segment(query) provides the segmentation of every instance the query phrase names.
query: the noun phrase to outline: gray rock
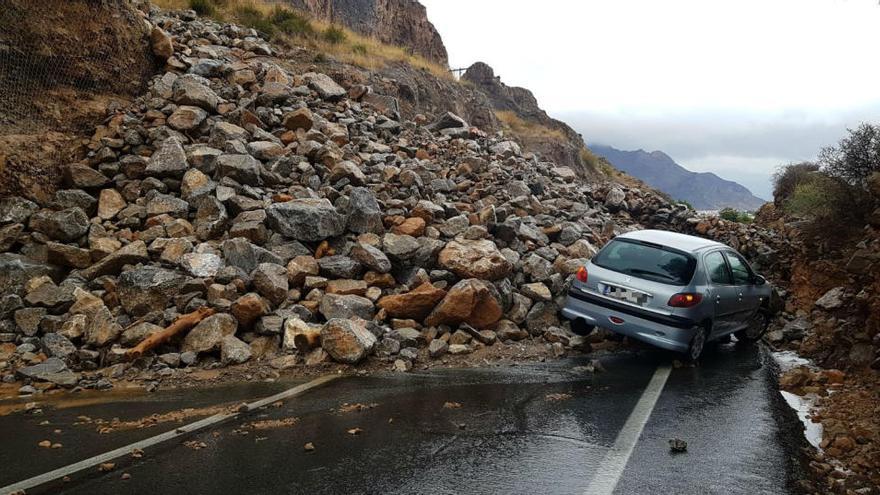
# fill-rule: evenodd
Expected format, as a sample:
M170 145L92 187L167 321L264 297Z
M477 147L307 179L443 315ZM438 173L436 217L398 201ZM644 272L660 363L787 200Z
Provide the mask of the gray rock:
M87 280L91 280L100 276L118 274L124 265L132 265L149 261L149 255L147 251L147 247L144 241L138 240L127 245L100 260L87 269L80 271L79 275ZM2 275L0 275L0 280L2 280Z
M326 74L320 73L309 72L302 75L310 89L314 90L323 100L335 101L347 96L347 91Z
M616 212L626 208L626 203L625 201L626 195L623 190L617 187L613 187L607 194L605 200L605 205L611 212Z
M97 171L86 165L76 164L72 164L67 166L64 172L65 182L73 188L90 190L104 187L110 182L109 178Z
M384 226L382 220L382 213L378 203L373 193L369 189L361 187L352 188L349 198L347 225L349 230L356 233L362 233L371 232L379 234L384 233Z
M163 142L157 151L153 154L148 163L145 172L148 176L163 177L181 178L188 169L188 165L186 156L180 142L174 137L170 137Z
M55 194L54 200L51 206L54 209L65 209L75 207L82 208L90 217L96 213L98 203L97 199L85 191L78 189L58 190Z
M228 216L226 208L221 202L212 197L205 197L198 201L198 206L194 222L195 233L199 240L206 241L220 237L225 233L228 220Z
M528 313L526 320L526 327L531 335L540 335L548 328L555 326L559 326L559 320L557 315L558 309L554 303L550 302L537 302Z
M355 279L362 273L362 267L358 262L351 258L340 255L322 257L318 262L321 275L329 278L344 279Z
M268 223L269 227L286 237L300 241L314 242L341 235L345 230L345 218L337 212L330 202L325 199L297 199L287 202L273 204L266 209Z
M48 356L52 357L56 357L66 361L71 356L77 352L76 346L68 339L62 335L55 333L47 333L41 339L41 347Z
M254 271L260 263L273 263L279 265L283 265L284 261L279 257L270 251L255 245L243 238L234 238L223 242L221 249L227 264L238 268L249 274Z
M41 320L46 316L47 312L45 308L24 308L14 311L14 320L17 327L17 331L23 335L30 337L37 335Z
M227 335L221 339L221 361L224 365L235 364L241 364L249 360L252 355L252 351L249 345L232 335Z
M163 330L163 327L149 322L140 322L124 330L120 338L120 343L124 346L133 347L154 333Z
M360 243L352 247L349 254L352 258L363 265L370 270L380 273L389 273L392 267L391 263L387 256L380 250L368 244Z
M530 254L523 262L522 267L522 271L530 276L533 281L540 282L547 281L554 272L552 264L550 262L536 254Z
M376 351L377 355L381 357L386 357L398 354L400 352L401 346L400 341L390 338L386 337L380 341Z
M435 122L428 126L428 129L435 132L446 129L459 128L465 128L469 127L468 124L465 120L451 112L447 112L436 120Z
M373 303L367 298L355 295L347 295L325 294L322 299L319 308L320 312L328 319L339 318L347 318L358 317L368 321L373 318L375 310Z
M224 154L217 158L215 161L219 174L223 177L228 177L242 184L254 186L262 184L263 168L260 162L251 156L246 154Z
M75 301L74 294L75 287L68 285L57 286L51 282L41 284L26 295L25 300L29 305L47 308L51 313L60 314L66 312Z
M249 140L250 135L246 130L236 125L226 121L217 121L214 125L211 131L209 139L209 144L217 148L229 148L226 143L238 143L234 146L237 153L246 154L246 149L241 145Z
M89 217L79 206L55 212L48 210L42 210L32 215L30 219L30 228L34 230L45 234L51 238L63 242L71 242L77 240L88 232L89 224Z
M400 263L409 260L415 256L419 250L421 246L416 238L408 235L401 235L390 233L386 233L383 238L383 245L384 251L391 260Z
M41 276L47 275L54 279L59 279L61 275L61 270L57 267L45 263L41 263L35 260L19 254L9 253L0 253L0 295L14 294L23 295L25 285L30 279Z
M180 258L180 265L186 272L195 277L211 278L215 276L223 266L223 261L221 257L212 253L185 253Z
M181 105L168 117L167 122L169 126L177 130L186 131L194 129L201 125L208 116L207 112L199 107L187 105Z
M821 298L816 301L815 305L826 310L832 310L840 308L844 305L843 297L845 293L845 287L836 287L825 293Z
M194 78L186 77L180 77L173 83L173 100L180 105L190 105L199 107L210 112L214 112L219 102L219 98L214 91Z
M391 331L388 335L388 337L399 341L402 347L419 347L425 345L425 338L419 331L414 328L399 328Z
M149 192L146 197L146 211L147 215L152 216L167 214L175 217L186 218L188 214L190 206L188 202L170 194L162 194L154 190Z
M69 388L75 386L79 379L79 374L70 371L62 360L56 357L52 357L39 364L18 369L16 373L21 377L39 381L44 381L53 383L57 385Z
M143 315L153 311L164 311L172 297L176 295L185 279L182 275L177 272L153 266L144 266L125 272L119 277L118 286L118 292L121 305L128 314L135 316Z

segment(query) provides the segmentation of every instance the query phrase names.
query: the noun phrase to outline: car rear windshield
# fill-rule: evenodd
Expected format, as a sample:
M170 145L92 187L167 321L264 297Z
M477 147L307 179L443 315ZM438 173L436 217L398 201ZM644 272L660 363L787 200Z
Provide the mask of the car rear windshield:
M603 268L640 278L670 285L687 285L693 277L696 261L693 257L683 252L663 246L639 241L624 239L614 239L593 258L592 263Z

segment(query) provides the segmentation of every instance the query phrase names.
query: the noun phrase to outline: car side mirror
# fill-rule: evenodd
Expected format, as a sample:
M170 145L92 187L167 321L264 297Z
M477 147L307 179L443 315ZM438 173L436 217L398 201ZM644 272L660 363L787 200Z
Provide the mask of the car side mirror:
M763 276L759 275L755 275L754 280L754 285L759 286L766 285L767 281Z

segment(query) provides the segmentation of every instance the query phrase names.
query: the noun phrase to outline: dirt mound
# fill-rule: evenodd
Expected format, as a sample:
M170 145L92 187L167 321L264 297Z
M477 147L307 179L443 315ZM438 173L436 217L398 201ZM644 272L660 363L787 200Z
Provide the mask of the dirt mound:
M114 101L124 102L143 91L145 82L154 70L145 24L140 13L126 0L74 0L63 2L51 0L7 0L0 12L0 92L0 195L19 194L44 202L52 193L59 179L58 164L76 158L72 145L114 108Z

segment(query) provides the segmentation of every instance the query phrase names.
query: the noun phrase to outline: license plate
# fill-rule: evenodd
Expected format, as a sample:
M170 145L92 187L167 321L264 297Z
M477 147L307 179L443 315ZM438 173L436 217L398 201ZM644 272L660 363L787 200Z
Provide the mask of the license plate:
M606 284L599 284L599 287L603 295L612 298L639 305L643 305L648 302L650 296L645 293L634 291L620 287Z

